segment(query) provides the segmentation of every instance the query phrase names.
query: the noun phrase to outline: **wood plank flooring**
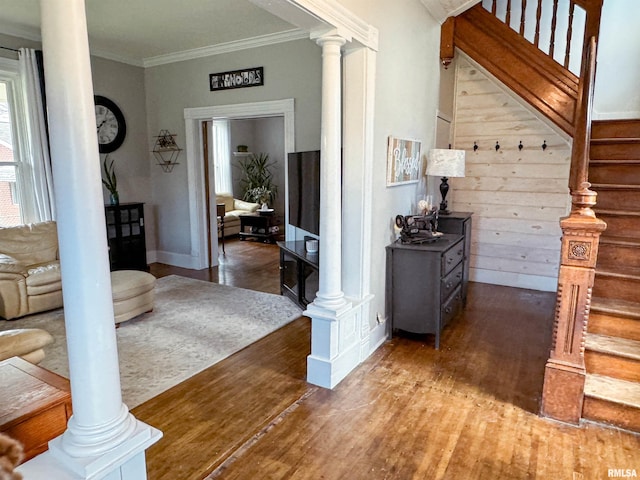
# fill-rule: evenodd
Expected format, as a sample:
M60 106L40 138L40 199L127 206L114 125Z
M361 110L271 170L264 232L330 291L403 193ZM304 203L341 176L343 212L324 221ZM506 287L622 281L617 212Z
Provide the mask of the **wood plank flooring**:
M306 358L310 350L310 321L304 317L132 410L136 417L164 431L163 439L147 451L148 480L221 478L226 479L549 479L607 479L609 469L635 469L640 475L640 436L587 422L580 429L537 417L556 294L471 283L467 308L443 333L441 350L433 350L433 336L396 337L387 342L331 392L305 383ZM241 277L252 269L236 265L233 242L227 243L227 263L206 274L214 281L253 282ZM239 249L259 248L256 262L277 263L277 249L261 249L262 245L237 242ZM184 274L163 266L153 265L152 272ZM258 283L270 289L266 273ZM220 272L229 264L235 273ZM253 258L247 251L242 258Z

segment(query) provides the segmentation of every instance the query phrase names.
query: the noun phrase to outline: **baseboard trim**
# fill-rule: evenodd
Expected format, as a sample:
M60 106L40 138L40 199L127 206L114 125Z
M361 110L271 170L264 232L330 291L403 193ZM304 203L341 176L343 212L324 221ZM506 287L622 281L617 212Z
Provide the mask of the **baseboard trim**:
M511 272L503 272L490 270L470 268L470 280L477 282L528 289L553 292L557 290L557 277L549 277L523 274Z
M178 267L198 270L201 269L199 259L196 257L189 255L163 251L147 252L147 258L148 262L152 263L156 262Z
M389 337L387 330L387 322L385 322L378 324L370 331L369 338L371 348L370 348L369 356L375 351L383 344L387 341Z

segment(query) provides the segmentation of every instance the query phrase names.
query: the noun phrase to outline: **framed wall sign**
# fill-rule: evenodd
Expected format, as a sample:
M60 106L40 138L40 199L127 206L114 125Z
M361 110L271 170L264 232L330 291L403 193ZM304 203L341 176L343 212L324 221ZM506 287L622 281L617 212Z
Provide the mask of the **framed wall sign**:
M418 182L422 164L421 155L421 142L410 139L400 139L389 135L388 142L387 165L387 186L393 186Z
M264 74L263 67L256 67L247 69L209 74L210 91L216 91L221 90L259 86L264 85Z

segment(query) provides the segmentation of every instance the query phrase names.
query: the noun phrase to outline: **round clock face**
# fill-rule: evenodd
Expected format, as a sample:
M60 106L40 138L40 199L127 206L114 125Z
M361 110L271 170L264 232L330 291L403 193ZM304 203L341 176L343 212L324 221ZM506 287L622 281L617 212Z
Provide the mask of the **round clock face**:
M124 140L126 133L126 126L123 114L116 104L105 97L94 95L97 131L97 135L100 153L111 153L121 146Z

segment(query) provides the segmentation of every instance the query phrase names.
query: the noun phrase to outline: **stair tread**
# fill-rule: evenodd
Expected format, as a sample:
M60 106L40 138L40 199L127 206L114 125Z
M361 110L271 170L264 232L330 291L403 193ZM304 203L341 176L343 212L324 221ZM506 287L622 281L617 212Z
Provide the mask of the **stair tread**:
M640 143L640 139L635 137L617 137L595 138L591 137L591 144L633 144Z
M604 215L617 216L640 217L640 212L636 211L615 210L605 209L594 208L594 210L597 214Z
M596 277L601 276L614 277L622 279L640 280L640 268L636 267L632 267L616 265L609 267L599 265L596 269Z
M600 238L600 244L610 244L622 246L632 247L636 247L640 248L640 239L631 238L627 237L611 236L606 235L606 231Z
M618 356L640 361L640 341L633 340L605 335L589 333L586 338L586 348L589 350Z
M595 313L601 313L617 315L627 317L640 319L640 303L616 299L609 298L593 297L591 304L591 311Z
M625 165L627 164L632 165L636 165L640 163L640 158L636 159L631 158L619 159L597 158L592 158L588 161L590 166L597 165Z
M585 396L613 402L637 408L640 408L640 383L632 382L595 374L587 374L585 380L585 386L584 390Z
M590 186L598 191L598 189L605 190L640 190L640 185L628 184L620 184L598 183L594 183Z

